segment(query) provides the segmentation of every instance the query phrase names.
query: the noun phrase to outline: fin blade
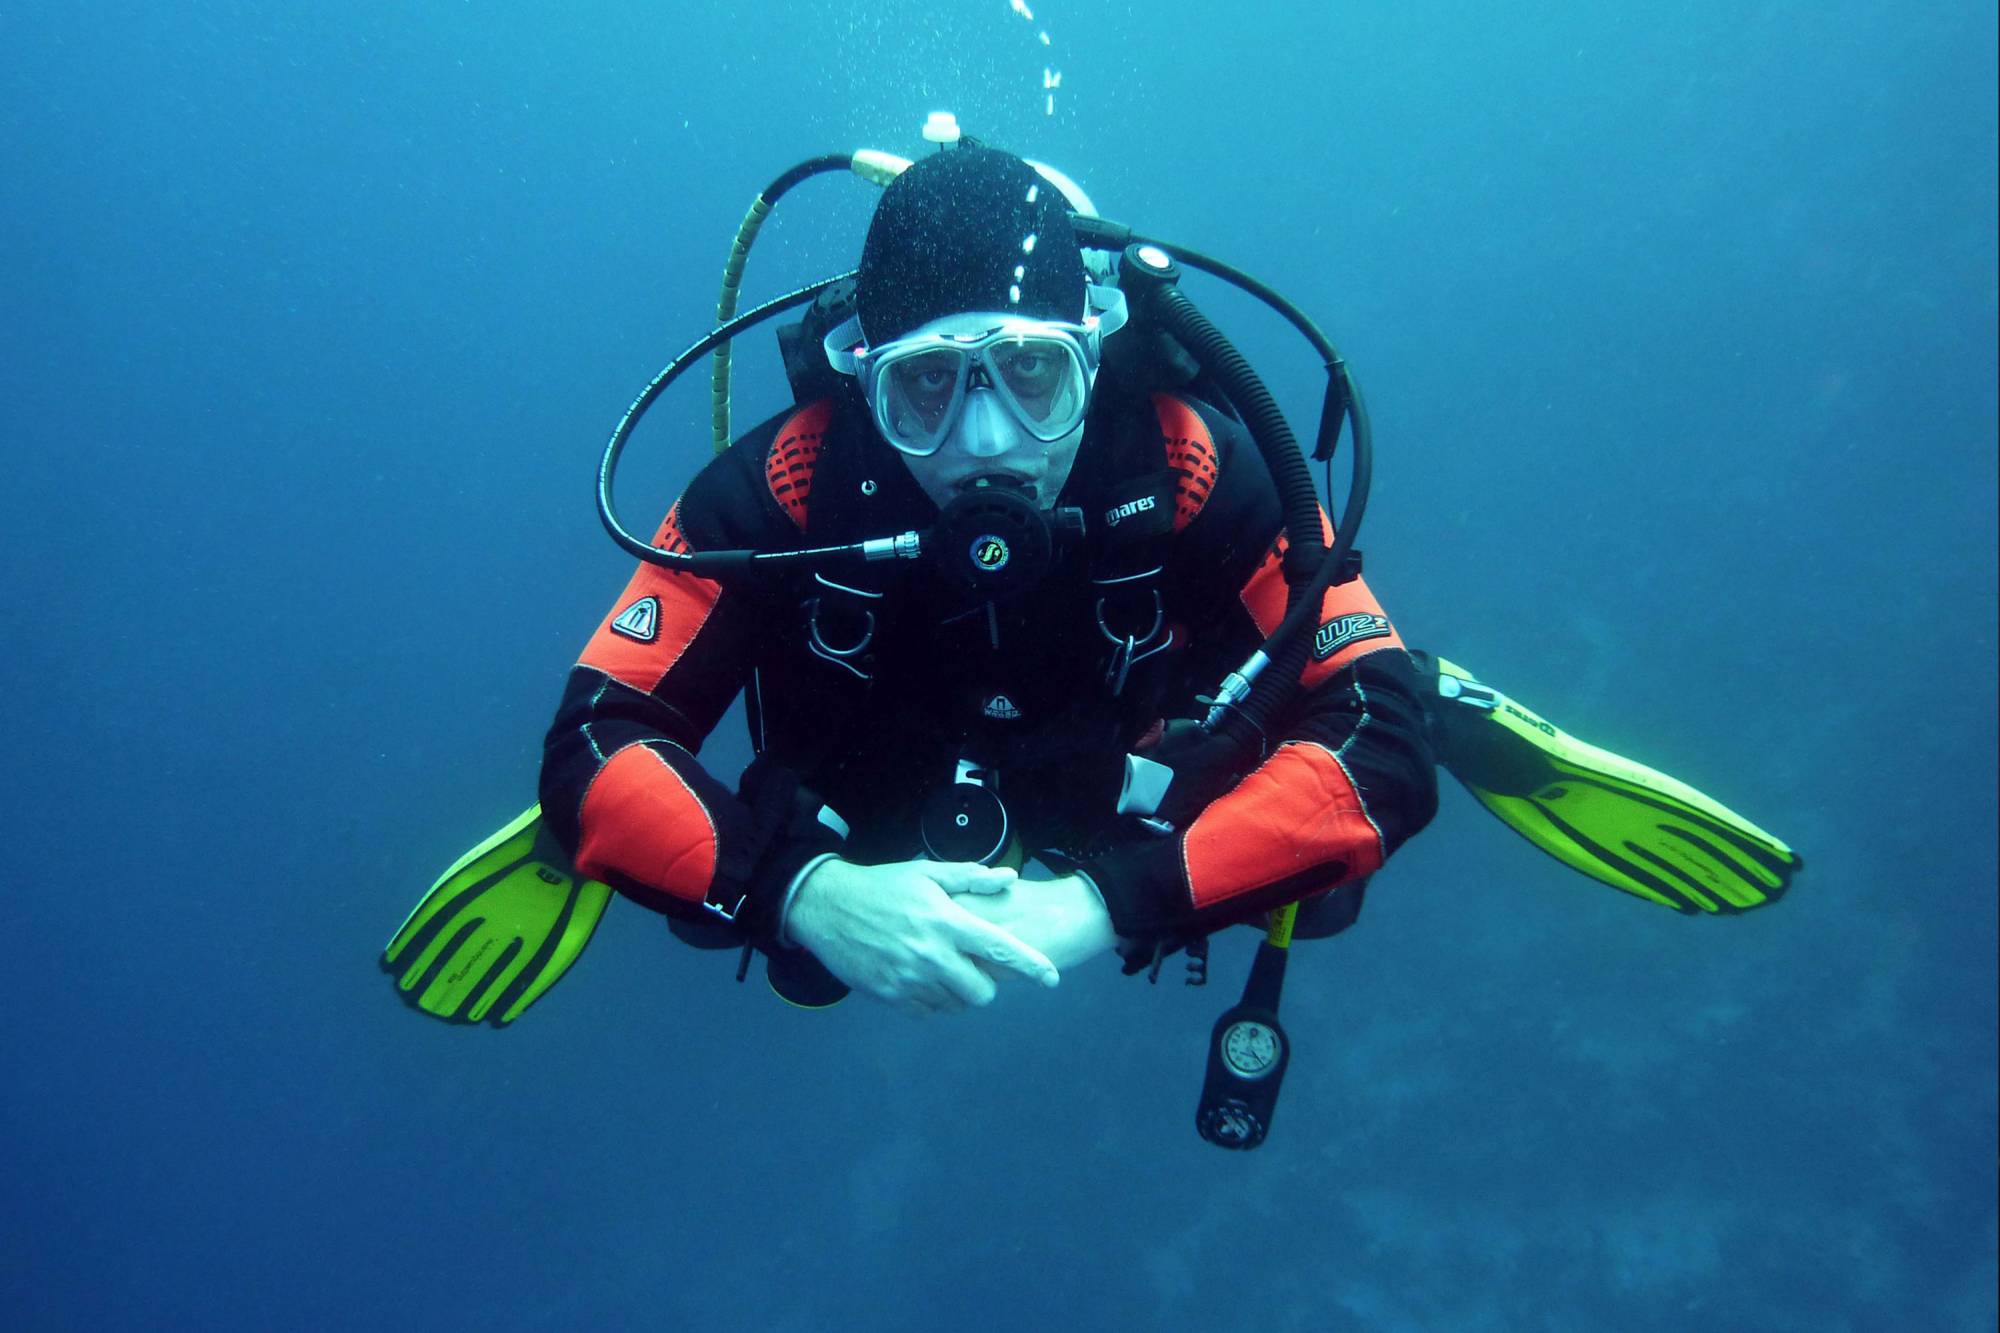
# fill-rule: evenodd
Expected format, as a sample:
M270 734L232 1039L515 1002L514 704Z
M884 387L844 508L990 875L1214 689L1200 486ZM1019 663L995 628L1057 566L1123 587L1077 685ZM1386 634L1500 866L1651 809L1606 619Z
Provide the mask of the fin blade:
M396 963L401 953L439 917L463 890L472 886L466 873L478 866L482 873L471 877L472 882L517 862L533 844L541 813L537 803L454 861L418 901L383 951L385 965Z
M613 890L602 882L578 878L574 880L566 910L567 918L546 957L538 960L538 965L526 972L509 987L511 994L499 1015L493 1019L496 1026L504 1026L515 1019L562 978L589 942L607 907Z
M476 947L450 954L434 980L421 991L417 1002L424 1011L452 1022L478 1023L501 976L518 963L522 943L482 924L472 937Z
M456 860L423 897L384 950L380 963L408 1004L447 1022L506 1025L555 984L584 950L613 893L608 885L579 878L543 824L536 804Z
M1566 783L1544 795L1577 812L1573 817L1597 827L1618 829L1622 845L1641 852L1654 863L1693 880L1729 906L1709 910L1747 910L1782 897L1801 861L1791 849L1710 799L1694 804L1596 774L1572 772Z
M1584 875L1627 893L1687 915L1698 913L1702 908L1658 882L1655 877L1634 875L1626 862L1588 838L1555 814L1546 803L1523 797L1500 797L1468 786L1473 795L1503 823L1546 854Z
M1575 776L1538 794L1537 798L1568 824L1594 831L1602 850L1614 856L1621 851L1635 857L1677 889L1686 889L1703 912L1726 913L1762 905L1784 889L1785 879L1736 834L1696 812L1676 809L1636 794L1608 792L1588 777Z

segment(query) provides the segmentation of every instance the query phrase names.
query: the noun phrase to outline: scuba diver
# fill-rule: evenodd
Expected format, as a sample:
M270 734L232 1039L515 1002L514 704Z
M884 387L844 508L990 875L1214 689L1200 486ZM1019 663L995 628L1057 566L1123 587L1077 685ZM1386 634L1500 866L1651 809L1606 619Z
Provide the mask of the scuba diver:
M987 557L1043 566L1001 590L914 562L732 585L643 564L582 653L547 741L541 808L578 870L684 919L725 923L788 970L800 949L843 983L915 1012L951 1010L993 999L992 972L1054 983L1057 969L1117 946L1131 970L1225 925L1364 879L1432 817L1437 797L1413 666L1393 628L1359 577L1328 590L1316 624L1327 628L1254 770L1160 829L1116 812L1127 760L1274 629L1286 598L1279 494L1242 425L1192 391L1122 381L1109 347L1126 333L1126 294L1090 281L1063 196L1018 156L961 144L914 163L884 190L863 244L852 316L823 341L840 383L746 434L688 485L653 544L694 549L823 547L933 524L959 498L1082 511L1084 532L1037 557L1025 548ZM733 792L695 758L704 736L747 685L760 757ZM1022 852L1051 852L1064 873L1046 882L1014 877ZM982 513L965 538L1027 547ZM935 802L962 846L946 850L923 816Z
M1366 413L1342 360L1310 321L1266 286L1224 263L1104 220L1061 172L958 136L915 163L870 152L813 159L778 178L755 202L727 266L718 327L665 369L625 414L599 466L598 509L614 539L642 563L580 655L546 738L538 803L449 868L403 924L381 959L408 1002L442 1019L505 1025L554 985L581 952L615 891L658 911L686 944L763 955L770 986L792 1004L818 1008L857 990L916 1014L986 1005L1007 979L1055 985L1062 971L1107 952L1155 978L1166 955L1186 950L1193 984L1204 979L1208 937L1236 923L1266 928L1243 1000L1216 1023L1198 1128L1226 1148L1261 1143L1289 1048L1275 1014L1290 941L1337 934L1355 922L1370 877L1435 815L1441 763L1493 813L1555 858L1602 882L1687 914L1735 914L1781 897L1800 863L1785 844L1682 782L1578 740L1446 659L1408 649L1361 577L1357 532L1371 463ZM1254 371L1178 289L1179 258L1259 297L1314 343L1329 376L1313 458L1328 460L1346 423L1354 476L1338 524L1323 511L1303 452ZM779 196L810 175L848 169L883 187L855 271L734 315L749 242ZM623 528L612 501L613 472L640 416L683 369L713 353L718 454L689 484L648 542ZM729 340L756 322L804 306L804 317L778 334L795 403L733 441L727 425ZM741 695L756 757L733 786L698 759L704 739Z

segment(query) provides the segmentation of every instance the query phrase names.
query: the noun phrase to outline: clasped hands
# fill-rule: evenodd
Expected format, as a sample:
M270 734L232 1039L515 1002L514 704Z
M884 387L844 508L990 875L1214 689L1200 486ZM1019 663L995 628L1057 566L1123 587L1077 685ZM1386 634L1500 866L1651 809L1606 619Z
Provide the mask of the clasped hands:
M953 1012L992 1003L1000 979L1026 979L1051 988L1059 983L1060 970L1112 949L1118 940L1097 889L1077 874L1046 880L1024 880L1013 870L968 863L910 861L868 866L835 858L825 860L808 872L795 889L784 926L790 941L809 950L846 985L914 1014Z

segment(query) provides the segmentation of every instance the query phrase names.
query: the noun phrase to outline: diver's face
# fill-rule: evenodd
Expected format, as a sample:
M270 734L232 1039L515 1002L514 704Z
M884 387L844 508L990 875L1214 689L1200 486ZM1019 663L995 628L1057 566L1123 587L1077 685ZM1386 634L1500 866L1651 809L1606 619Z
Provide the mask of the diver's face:
M920 488L940 509L955 496L981 483L1010 485L1022 489L1041 509L1052 509L1073 465L1083 432L1081 419L1072 431L1048 443L1033 436L999 399L997 390L976 384L969 388L955 422L936 451L927 455L903 454L903 461ZM1004 314L969 313L939 319L923 326L916 332L967 335L983 333L1010 317ZM1027 410L1038 413L1044 405L1034 400L1036 366L1023 364L1008 376ZM954 377L941 371L932 390L941 396L950 394ZM921 407L921 367L912 367L918 372L909 383L910 395Z

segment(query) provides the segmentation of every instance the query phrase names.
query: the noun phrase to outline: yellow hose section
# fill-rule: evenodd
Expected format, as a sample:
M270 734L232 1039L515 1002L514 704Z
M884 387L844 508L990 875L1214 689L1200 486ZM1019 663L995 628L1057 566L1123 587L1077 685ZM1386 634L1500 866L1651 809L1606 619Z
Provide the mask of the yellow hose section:
M772 210L772 205L761 193L748 211L735 236L725 268L717 312L718 326L736 316L741 281L750 248L761 226ZM724 342L714 350L711 382L713 450L719 454L731 445L731 387L732 343ZM854 173L873 184L884 187L910 165L911 160L876 150L859 150L850 164Z
M1296 903L1291 903L1270 913L1268 919L1267 938L1269 943L1278 948L1288 948L1292 938L1294 925L1298 907Z
M770 203L760 194L746 214L734 238L724 272L716 319L719 326L736 315L741 282L749 250L761 226L772 210ZM714 452L720 454L731 444L731 343L726 341L715 350L711 384L713 441Z

